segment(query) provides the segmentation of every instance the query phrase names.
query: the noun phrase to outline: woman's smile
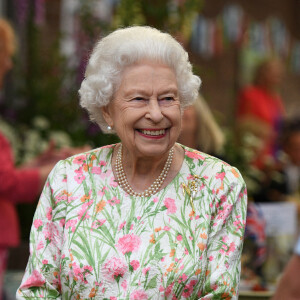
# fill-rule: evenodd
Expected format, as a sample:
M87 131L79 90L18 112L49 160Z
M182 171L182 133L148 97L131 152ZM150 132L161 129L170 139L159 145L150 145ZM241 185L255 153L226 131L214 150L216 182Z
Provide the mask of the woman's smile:
M155 139L160 139L165 137L168 129L136 129L137 132L142 136L146 138Z

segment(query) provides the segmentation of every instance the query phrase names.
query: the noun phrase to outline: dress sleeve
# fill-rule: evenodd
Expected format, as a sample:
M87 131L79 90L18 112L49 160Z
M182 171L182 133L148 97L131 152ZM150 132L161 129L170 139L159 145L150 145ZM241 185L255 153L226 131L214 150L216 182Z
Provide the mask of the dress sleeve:
M30 236L30 254L24 277L16 295L16 299L61 299L60 270L60 265L61 251L63 240L63 234L65 219L65 214L67 198L67 191L65 165L65 161L59 161L49 175L42 193L35 213Z
M33 202L38 195L40 184L40 177L39 173L37 169L29 169L21 168L19 169L15 168L11 148L8 142L4 136L0 133L0 166L1 164L0 173L0 198L7 199L15 203L26 202Z
M214 191L216 196L212 205L212 213L211 226L208 238L207 251L207 268L205 272L205 279L202 291L202 299L238 299L238 287L240 278L241 256L246 219L247 197L247 193L245 184L239 172L235 168L231 168L227 170L223 179L218 179Z

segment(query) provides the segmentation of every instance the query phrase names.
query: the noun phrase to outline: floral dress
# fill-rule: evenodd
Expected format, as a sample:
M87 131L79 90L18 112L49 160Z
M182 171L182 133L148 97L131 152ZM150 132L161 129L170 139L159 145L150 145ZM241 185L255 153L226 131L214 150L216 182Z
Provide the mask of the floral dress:
M129 195L120 188L113 175L111 161L114 145L87 152L59 162L50 174L44 188L35 214L30 237L30 257L22 283L17 292L17 299L107 299L111 300L124 299L237 299L240 270L240 260L246 216L246 204L247 200L245 183L236 169L214 157L183 146L186 154L181 169L169 185L150 197L137 198Z

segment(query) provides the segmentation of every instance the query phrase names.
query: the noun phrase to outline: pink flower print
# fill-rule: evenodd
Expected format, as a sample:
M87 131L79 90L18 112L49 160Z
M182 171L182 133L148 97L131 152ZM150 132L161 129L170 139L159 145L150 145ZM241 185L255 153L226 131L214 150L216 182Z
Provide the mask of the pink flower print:
M148 298L148 297L145 291L141 289L139 290L137 290L131 293L130 298L130 300L147 300Z
M43 241L39 241L39 244L38 242L36 250L39 250L43 248L44 246L44 245Z
M67 228L71 227L72 232L75 232L75 226L77 222L77 220L76 219L72 219L72 220L67 221L66 225L66 229L69 229Z
M112 206L117 205L115 204L120 204L120 199L117 199L117 197L113 197L113 198L108 200L107 202Z
M54 223L47 223L45 227L43 232L44 236L48 243L53 242L54 245L56 245L58 244L59 232L56 226L59 226Z
M23 289L33 287L40 287L44 285L46 281L42 275L37 270L33 270L32 275L25 281L26 282L19 287Z
M132 234L127 234L120 238L119 237L118 244L115 246L123 253L121 254L131 253L137 251L139 248L141 243L141 239L139 236Z
M90 204L91 204L90 202L87 202L83 203L82 207L78 214L78 218L81 219L83 218L83 220L90 218L90 216L87 212Z
M221 203L222 204L227 201L227 196L225 195L223 195L220 197Z
M102 172L100 167L99 166L95 166L91 168L91 173L96 174L101 174L101 172Z
M182 235L177 235L176 239L179 241L182 241Z
M75 181L79 184L81 184L85 178L86 177L82 174L77 174L74 178Z
M115 187L119 186L118 185L118 184L115 179L113 175L110 180L110 186Z
M102 197L105 195L105 190L109 190L108 189L105 185L98 193L99 196Z
M170 230L170 227L166 226L164 226L163 230L168 231Z
M102 226L106 221L106 219L100 219L95 220L92 224L91 229L91 231L94 229L96 229Z
M182 275L182 280L185 281L187 280L187 276L184 272Z
M124 290L125 292L127 288L127 282L128 281L124 280L121 285L121 286Z
M64 218L59 221L59 224L62 228L65 224L65 219Z
M209 259L209 261L213 261L214 257L212 256L210 256Z
M155 197L153 200L154 203L157 203L159 199L157 198L159 197Z
M141 218L141 216L137 216L137 220L140 220Z
M190 173L187 177L187 180L194 180L194 176L191 174Z
M49 221L52 219L52 207L50 207L47 209L47 213L46 216Z
M45 259L43 260L42 261L43 264L48 264L48 260Z
M38 219L35 219L33 223L33 224L36 229L40 229L38 228L43 225L43 224L42 220Z
M162 292L165 290L163 286L161 285L160 284L159 291Z
M189 255L189 253L186 247L184 253L185 255Z
M185 152L186 156L190 157L188 158L197 159L204 160L205 158L205 157L201 155L198 151L188 151L186 150Z
M143 269L142 272L145 276L148 272L149 272L150 268L151 267L147 267Z
M165 290L165 296L169 296L171 294L174 284L174 282L170 284Z
M140 265L139 261L137 260L132 260L130 263L130 265L134 271L138 269Z
M190 297L193 291L194 284L195 286L197 282L196 280L192 280L189 284L184 287L183 291L182 296L186 298Z
M223 236L222 239L223 242L226 243L227 243L228 239L228 236Z
M121 276L122 278L127 271L127 267L126 265L120 258L116 257L112 257L111 259L107 261L104 265L104 269L103 270L104 274L107 279L116 279L118 282Z
M117 300L117 297L112 296L111 295L110 300Z
M222 182L225 176L225 172L219 172L221 173L216 173L218 174L214 177L217 179L221 179Z
M177 209L176 205L175 204L175 200L171 198L165 198L164 200L164 204L167 209L167 214L171 214L176 213Z
M233 225L236 226L236 230L240 229L243 227L239 224L241 224L240 220L237 220L233 222Z
M81 165L86 159L86 155L80 155L78 156L73 159L73 163L76 164L77 164Z
M234 252L236 248L235 244L233 241L230 245L228 250L227 253Z
M102 166L106 166L107 163L106 162L102 160L102 161L99 162L99 165Z
M122 222L119 226L119 230L124 229L122 228L126 225L126 221Z

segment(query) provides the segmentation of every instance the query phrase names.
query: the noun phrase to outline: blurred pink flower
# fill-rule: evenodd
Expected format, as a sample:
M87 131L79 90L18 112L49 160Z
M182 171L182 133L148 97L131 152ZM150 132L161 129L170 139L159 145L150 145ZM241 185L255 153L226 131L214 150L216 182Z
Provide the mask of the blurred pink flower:
M164 204L167 209L167 214L171 214L176 213L177 209L176 205L175 204L175 200L171 198L166 198L165 197Z
M205 159L204 156L203 156L198 152L197 151L193 152L195 151L191 152L186 150L185 152L186 156L190 157L188 158L199 159L203 160Z
M140 246L141 242L141 238L139 236L132 234L127 234L120 238L119 237L118 243L116 246L122 253L123 254L134 252L138 250Z
M147 300L148 298L148 297L145 291L141 289L139 290L137 290L131 293L130 298L130 300Z
M86 159L86 155L80 155L78 156L73 159L73 163L76 164L82 164Z
M92 166L91 173L96 174L101 174L101 172L102 172L100 167L98 166L94 166L93 168Z
M37 270L33 270L32 275L25 281L26 282L19 287L21 288L25 288L36 287L40 287L44 285L46 281L42 275Z
M35 219L33 223L34 227L37 229L44 224L43 223L40 219Z
M221 179L223 182L223 180L225 176L225 172L219 172L221 173L216 173L218 174L214 177L217 179Z
M119 277L123 277L124 275L127 271L127 267L126 264L119 258L117 257L113 257L105 263L103 271L105 275L108 279L118 279Z
M137 260L132 260L130 263L130 264L133 269L134 270L138 269L140 265L139 261Z

